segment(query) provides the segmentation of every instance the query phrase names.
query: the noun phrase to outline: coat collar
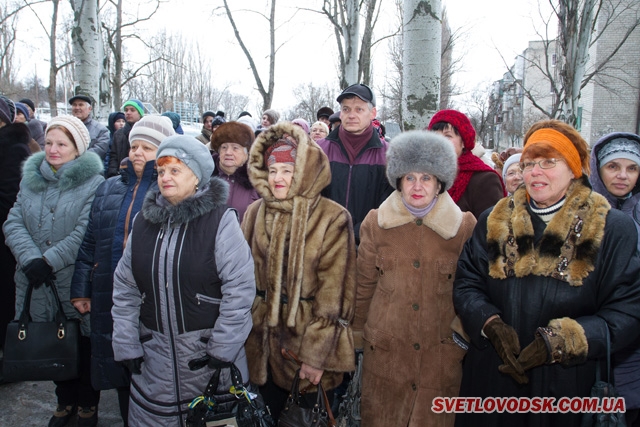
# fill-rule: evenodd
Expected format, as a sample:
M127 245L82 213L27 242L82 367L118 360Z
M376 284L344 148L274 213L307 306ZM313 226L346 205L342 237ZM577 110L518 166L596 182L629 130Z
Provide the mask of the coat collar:
M453 201L447 192L438 195L438 200L433 208L425 217L421 219L423 225L431 229L444 239L448 240L456 236L463 220L463 214L459 208ZM416 222L416 218L407 210L403 203L400 191L394 191L380 206L378 212L378 225L384 229L389 229L401 226L412 222Z
M40 192L45 190L50 183L57 182L60 190L65 191L79 186L95 175L102 175L104 168L102 161L98 155L92 152L85 152L84 154L62 166L55 174L46 160L44 151L34 154L27 159L23 168L23 182L29 189L35 192Z
M202 189L193 196L186 199L176 205L172 205L163 198L159 190L148 192L143 203L142 212L145 219L154 224L166 223L170 221L176 224L184 224L213 210L226 204L226 202L229 192L229 188L228 184L219 178L213 177L207 186Z
M568 189L565 203L545 228L541 236L535 232L524 186L520 188L511 196L500 200L489 215L487 222L487 245L490 276L497 279L505 279L512 276L519 277L534 275L551 277L568 283L573 286L581 286L583 281L594 268L596 258L600 248L607 216L610 206L604 197L592 190L581 180L575 180Z

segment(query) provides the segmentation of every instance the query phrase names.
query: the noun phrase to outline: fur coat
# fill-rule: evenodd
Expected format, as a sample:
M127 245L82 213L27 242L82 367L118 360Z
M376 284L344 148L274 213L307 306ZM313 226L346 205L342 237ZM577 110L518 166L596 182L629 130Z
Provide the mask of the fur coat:
M605 328L610 330L612 353L622 349L638 335L640 323L640 259L635 255L637 236L632 220L621 212L611 209L604 198L591 190L583 177L574 181L567 191L565 203L547 225L529 209L525 188L521 187L511 196L498 202L492 211L483 213L459 260L453 294L454 305L471 340L471 344L464 361L460 395L478 397L565 397L588 396L595 379L596 361L606 355ZM549 327L566 339L566 359L563 363L545 364L527 371L529 384L519 385L510 376L497 371L502 361L489 341L481 333L485 320L497 313L507 325L511 325L518 335L521 349L533 342L537 327ZM456 426L580 426L581 414L489 413L485 414L456 414Z
M453 280L459 255L476 222L471 212L461 212L447 192L440 194L434 207L424 218L416 219L404 206L400 192L395 190L377 210L372 210L363 221L357 262L358 280L354 333L358 347L364 347L361 413L363 427L390 427L453 426L453 414L434 414L430 409L433 398L437 396L457 396L462 374L461 362L465 352L452 339L450 325L455 315L452 299Z
M320 196L320 192L332 179L326 154L299 127L286 122L273 126L261 133L251 148L249 163L249 178L262 199L249 205L242 224L245 237L249 243L255 263L257 295L252 308L253 327L246 344L251 381L259 385L265 384L269 370L274 381L280 388L289 389L298 366L281 356L281 348L287 348L295 352L304 363L325 371L322 378L323 386L329 390L342 382L343 372L354 370L354 349L351 325L354 313L355 297L355 246L352 221L348 211L336 203ZM264 154L267 148L286 133L298 141L295 169L289 193L284 200L274 199L268 184L268 170L265 166ZM307 380L302 380L301 387L308 385Z

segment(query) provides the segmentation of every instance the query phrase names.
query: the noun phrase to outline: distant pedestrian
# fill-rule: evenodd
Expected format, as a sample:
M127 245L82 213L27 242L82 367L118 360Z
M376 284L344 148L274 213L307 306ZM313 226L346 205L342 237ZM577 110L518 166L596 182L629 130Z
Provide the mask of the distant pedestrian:
M128 156L130 148L129 139L129 134L133 125L144 116L144 108L141 101L135 99L131 99L122 104L126 122L125 126L114 134L109 155L109 165L107 173L107 177L115 176L118 173L122 160Z
M44 150L44 132L47 126L46 122L40 121L35 117L36 111L36 107L34 103L31 99L27 98L23 98L18 101L28 106L29 112L29 117L27 125L29 128L32 138L38 143L42 150Z
M109 149L110 136L109 131L106 127L91 117L94 101L92 97L85 95L79 94L69 99L69 103L72 107L72 115L81 120L85 125L90 134L91 140L88 150L97 154L104 161Z

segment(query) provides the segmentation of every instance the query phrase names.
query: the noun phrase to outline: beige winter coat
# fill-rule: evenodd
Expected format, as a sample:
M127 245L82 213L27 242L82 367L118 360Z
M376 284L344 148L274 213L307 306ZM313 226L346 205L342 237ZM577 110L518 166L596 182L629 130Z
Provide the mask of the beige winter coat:
M472 233L476 220L470 212L462 213L447 193L440 194L433 209L423 219L415 219L404 206L399 191L394 191L377 210L372 210L361 225L357 264L358 280L354 336L357 347L364 347L363 376L361 414L364 427L422 427L453 426L453 415L435 414L430 409L433 398L437 396L457 396L462 373L461 362L465 352L452 341L450 325L455 316L452 299L452 287L458 258L465 242Z

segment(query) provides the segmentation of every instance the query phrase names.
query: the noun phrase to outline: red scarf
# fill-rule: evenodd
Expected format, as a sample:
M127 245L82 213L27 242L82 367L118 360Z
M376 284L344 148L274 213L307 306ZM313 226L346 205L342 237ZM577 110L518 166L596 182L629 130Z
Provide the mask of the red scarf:
M374 127L371 125L360 134L353 134L344 130L343 126L339 127L338 135L347 153L349 159L349 163L353 166L355 159L360 152L370 140L373 134Z
M470 151L464 151L458 159L458 173L452 187L448 191L454 202L457 203L464 193L469 183L473 173L481 171L491 171L500 177L500 181L503 189L503 196L507 195L502 179L498 173Z

